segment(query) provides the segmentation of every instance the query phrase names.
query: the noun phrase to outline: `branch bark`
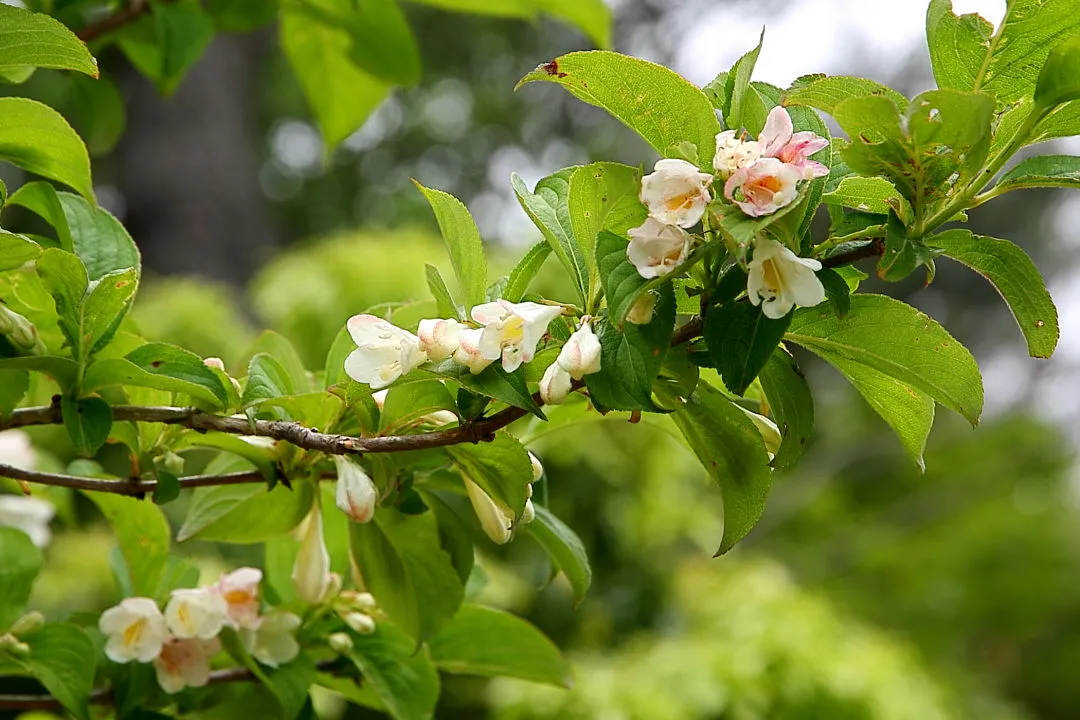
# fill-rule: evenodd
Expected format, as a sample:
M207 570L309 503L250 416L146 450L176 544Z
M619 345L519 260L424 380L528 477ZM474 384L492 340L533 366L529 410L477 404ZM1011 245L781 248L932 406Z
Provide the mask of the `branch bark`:
M112 480L33 471L0 463L0 477L29 483L131 496L140 496L156 491L157 480L125 479ZM265 483L266 479L259 472L241 472L222 475L204 475L184 477L179 480L180 487L185 489L223 485L258 483Z
M147 0L129 0L120 10L98 21L91 23L76 31L75 35L85 42L89 42L135 21L151 9ZM168 3L173 0L163 0Z

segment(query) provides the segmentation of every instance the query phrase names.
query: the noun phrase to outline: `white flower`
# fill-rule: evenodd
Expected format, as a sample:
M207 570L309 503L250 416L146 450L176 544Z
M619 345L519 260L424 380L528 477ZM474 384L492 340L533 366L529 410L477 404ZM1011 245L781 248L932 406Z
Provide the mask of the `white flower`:
M642 178L639 199L648 207L649 215L662 223L687 228L696 224L701 218L707 205L711 199L709 188L714 176L702 172L694 165L682 159L660 159L654 166L654 172Z
M554 405L563 403L572 389L572 379L569 373L556 361L549 365L539 383L539 391L544 404Z
M220 651L221 645L217 638L207 639L171 639L162 647L160 655L153 661L158 683L166 693L173 694L181 691L186 687L203 687L208 683L210 672L209 660Z
M36 461L36 453L31 443L30 436L24 431L15 429L0 432L0 464L26 469L33 469Z
M427 356L420 348L419 338L411 333L395 326L385 320L371 315L363 314L351 317L347 323L348 330L358 348L346 358L344 366L346 372L351 378L376 390L388 386L402 375L407 373L427 360Z
M601 368L601 344L591 328L591 318L584 317L579 328L572 334L562 348L557 358L557 363L576 380L580 380L584 375L599 372Z
M228 619L234 628L249 628L259 625L259 586L262 579L262 570L250 567L242 567L232 572L222 575L217 586L218 592L226 603Z
M174 637L183 639L196 638L206 640L214 637L229 623L228 604L214 586L190 589L179 589L172 591L164 613L167 628Z
M460 331L465 328L455 319L425 319L420 321L417 334L420 342L420 349L426 352L428 358L433 361L438 362L450 357L456 352L460 344Z
M760 414L756 413L736 404L736 405L751 421L761 436L767 451L770 461L776 455L782 442L782 436L776 424L769 418Z
M627 257L644 279L665 276L686 260L691 244L691 236L678 226L663 223L652 217L648 217L642 225L627 231L631 239L627 248Z
M335 456L334 460L338 475L336 495L336 505L355 522L362 523L368 522L373 517L378 499L378 492L372 480L358 463L342 456Z
M294 564L291 577L298 595L304 601L311 604L321 603L333 594L335 579L330 570L330 557L324 540L322 520L320 509L316 502L300 529L302 543Z
M634 302L627 314L625 320L633 324L642 325L649 324L652 320L656 303L656 295L651 292L646 292L639 296Z
M789 249L775 240L758 238L755 242L753 257L748 266L748 293L750 301L755 305L761 304L764 316L775 319L782 318L796 305L807 307L817 305L825 299L824 287L814 272L822 267L817 260L798 257Z
M756 141L744 139L733 130L726 130L716 135L716 150L713 160L713 166L716 170L720 178L726 180L734 172L753 163L762 156L762 150L760 144Z
M207 357L202 361L205 367L218 370L222 372L226 372L225 366L223 360L218 357Z
M503 369L507 372L513 372L524 362L532 361L537 345L553 319L562 314L564 308L530 302L512 303L501 299L496 301L475 306L472 310L472 318L484 327L480 337L479 348L481 354L485 359L494 361L501 358Z
M798 182L803 179L803 170L796 166L771 157L765 157L750 165L738 170L729 177L724 186L725 197L732 201L745 213L753 217L759 217L770 214L792 203L798 195Z
M275 611L263 616L258 628L241 630L241 639L249 653L261 663L270 667L277 667L296 658L300 649L294 635L295 631L301 624L300 618L294 614L282 611Z
M29 536L32 543L39 548L44 548L50 543L52 535L48 525L56 512L51 502L38 497L17 495L0 495L0 526L8 526L20 530Z
M532 483L538 482L543 476L544 470L543 466L537 456L530 451L528 454L532 468L533 475L531 482Z
M481 350L481 344L484 328L462 330L459 334L459 347L453 357L454 361L469 369L472 374L478 374L488 367L494 359L485 358Z
M535 519L535 510L533 505L531 499L528 499L525 504L521 519L521 524L527 524L533 522Z
M507 509L497 504L487 493L469 478L463 478L470 501L484 531L492 541L498 544L505 544L510 540L513 523L512 513Z
M165 621L157 605L152 599L143 597L134 597L125 599L115 606L102 613L98 625L100 631L108 637L105 648L105 654L112 662L125 663L135 660L142 662L149 662L159 655L168 637Z
M343 655L350 652L354 649L354 644L351 638L347 633L342 632L338 632L327 635L327 642L330 648L336 653Z

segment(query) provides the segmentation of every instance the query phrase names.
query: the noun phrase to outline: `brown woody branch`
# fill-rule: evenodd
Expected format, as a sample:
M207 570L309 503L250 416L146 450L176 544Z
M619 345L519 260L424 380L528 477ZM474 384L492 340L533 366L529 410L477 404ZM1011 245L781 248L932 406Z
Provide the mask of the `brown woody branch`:
M85 42L89 42L135 21L151 9L147 0L128 0L120 10L98 21L90 23L74 33Z
M44 710L63 709L63 705L53 696L45 694L0 694L0 710ZM243 667L234 667L210 672L208 684L213 685L241 682L250 682L258 679L250 670ZM109 705L114 701L111 687L101 687L93 690L89 697L90 704ZM321 671L332 670L338 663L337 658L316 663L316 668Z
M113 480L32 471L0 463L0 478L6 478L22 482L131 496L141 496L155 491L158 484L156 480L143 480L138 478ZM183 489L225 485L256 483L265 483L266 479L259 472L242 472L222 475L205 475L180 478L179 483Z

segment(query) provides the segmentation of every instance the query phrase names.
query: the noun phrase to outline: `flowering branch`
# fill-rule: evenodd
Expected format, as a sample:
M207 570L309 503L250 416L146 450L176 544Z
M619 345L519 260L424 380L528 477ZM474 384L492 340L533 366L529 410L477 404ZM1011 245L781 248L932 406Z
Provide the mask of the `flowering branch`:
M51 695L43 694L2 694L0 698L0 710L44 710L63 709L63 705ZM242 666L212 671L209 676L208 685L256 681L257 677L248 669ZM113 704L114 700L111 686L93 689L89 697L90 704L106 705ZM317 663L316 668L320 671L332 670L338 662L336 658Z

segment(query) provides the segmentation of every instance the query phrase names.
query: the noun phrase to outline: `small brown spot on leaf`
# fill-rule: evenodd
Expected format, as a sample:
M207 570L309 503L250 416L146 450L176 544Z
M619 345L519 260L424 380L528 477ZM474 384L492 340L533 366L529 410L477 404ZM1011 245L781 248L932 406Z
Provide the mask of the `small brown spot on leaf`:
M125 287L130 284L130 280L121 280L116 283L114 287L117 289L120 289Z
M156 360L156 361L151 362L151 367L155 368L155 369L160 367L163 363L164 362L160 360Z
M545 64L541 65L541 69L549 75L557 77L561 79L567 76L567 74L559 71L557 60L553 60Z

